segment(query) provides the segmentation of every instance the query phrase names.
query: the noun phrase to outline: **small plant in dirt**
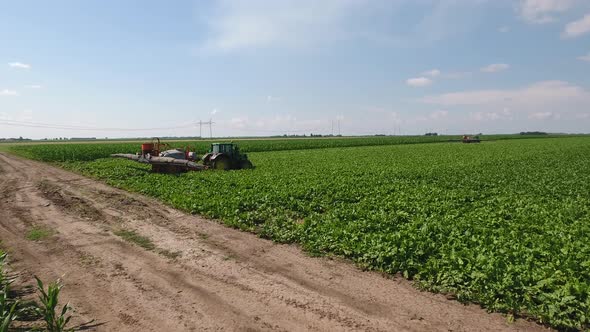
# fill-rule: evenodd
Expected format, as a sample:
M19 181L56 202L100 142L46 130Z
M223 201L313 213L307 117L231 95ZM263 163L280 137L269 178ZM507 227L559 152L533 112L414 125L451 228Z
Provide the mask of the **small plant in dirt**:
M27 232L26 238L32 241L37 241L42 240L52 235L54 233L49 229L36 226L31 229Z
M155 251L157 252L157 253L167 258L171 259L175 259L181 256L182 253L179 251L172 251L165 249L159 249Z
M46 330L52 332L73 331L73 329L67 329L66 326L72 317L67 315L70 308L69 303L63 306L59 314L55 311L58 309L59 293L63 286L59 279L55 282L49 284L46 291L44 285L39 278L35 276L37 282L38 290L40 294L39 299L41 304L37 311L43 318L46 324Z

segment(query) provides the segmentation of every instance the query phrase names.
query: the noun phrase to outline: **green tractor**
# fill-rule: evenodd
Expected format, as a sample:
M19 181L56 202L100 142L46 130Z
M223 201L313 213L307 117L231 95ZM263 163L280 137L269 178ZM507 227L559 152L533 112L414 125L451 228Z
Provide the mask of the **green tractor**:
M203 164L213 169L224 170L247 169L253 168L252 164L248 159L247 154L240 153L238 146L232 143L212 143L209 152L202 157Z

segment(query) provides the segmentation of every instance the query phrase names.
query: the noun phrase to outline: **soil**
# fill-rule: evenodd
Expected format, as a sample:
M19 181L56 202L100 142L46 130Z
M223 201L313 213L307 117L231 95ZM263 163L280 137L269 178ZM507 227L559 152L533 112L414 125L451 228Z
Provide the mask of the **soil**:
M260 331L548 331L546 327L521 319L512 322L501 314L491 314L476 305L464 305L443 295L420 291L405 279L361 270L345 260L323 257L308 257L298 246L277 244L251 234L228 228L218 222L180 212L150 198L116 189L88 178L45 164L0 152L0 237L3 247L9 251L11 269L19 272L18 284L32 287L34 274L47 282L61 277L64 285L60 299L74 307L72 325L99 331L205 331L209 330ZM35 241L26 238L32 228L48 230L47 236ZM138 235L131 238L120 234Z

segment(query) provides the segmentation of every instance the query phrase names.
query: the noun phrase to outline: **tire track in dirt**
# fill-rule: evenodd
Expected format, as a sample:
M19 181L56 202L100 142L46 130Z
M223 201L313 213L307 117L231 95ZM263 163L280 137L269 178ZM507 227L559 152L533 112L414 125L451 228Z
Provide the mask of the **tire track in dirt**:
M502 330L540 331L546 328L522 320L509 324L500 314L489 314L475 305L465 306L442 296L415 290L407 280L385 278L376 273L360 271L348 262L338 259L306 257L297 246L275 244L252 235L224 227L218 223L174 210L152 199L115 189L87 178L44 164L0 153L0 207L4 213L0 214L0 236L6 246L14 249L15 267L50 280L65 275L63 295L76 309L75 322L79 324L93 319L102 324L96 330L138 331L265 330L289 331L298 330L422 331L427 330L449 331ZM150 240L156 249L150 251L128 242L114 234L119 228L132 231ZM55 231L50 238L35 242L24 239L31 224L44 226Z

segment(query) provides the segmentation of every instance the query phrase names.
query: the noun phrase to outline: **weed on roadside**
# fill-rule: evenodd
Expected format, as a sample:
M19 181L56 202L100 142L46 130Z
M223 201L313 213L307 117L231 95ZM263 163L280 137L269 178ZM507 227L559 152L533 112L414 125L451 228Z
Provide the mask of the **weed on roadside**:
M132 230L126 230L123 229L114 231L114 234L120 237L124 240L135 244L145 249L150 250L154 250L156 247L154 243L148 238L139 234Z
M54 234L53 230L38 226L35 226L29 230L26 235L26 239L33 241L39 241L47 238Z
M158 248L157 253L167 258L171 259L175 259L179 257L182 253L181 251L170 251L166 249L159 249Z

